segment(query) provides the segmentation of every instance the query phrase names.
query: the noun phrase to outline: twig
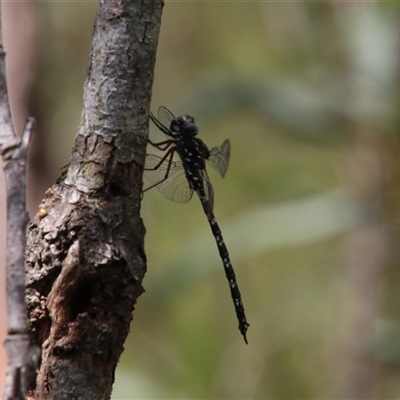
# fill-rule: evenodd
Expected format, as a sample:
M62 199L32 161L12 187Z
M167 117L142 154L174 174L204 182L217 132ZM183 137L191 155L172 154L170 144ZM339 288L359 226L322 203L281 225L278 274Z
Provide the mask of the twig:
M26 166L29 143L34 127L34 121L31 117L27 122L21 140L16 135L12 121L8 97L5 70L5 53L2 40L0 24L0 151L3 161L7 193L7 235L6 268L7 318L7 337L5 343L8 359L6 382L4 400L23 400L32 383L33 369L30 356L31 352L25 301L25 278L24 261L26 234L26 227L29 219L27 214L25 201L26 197Z

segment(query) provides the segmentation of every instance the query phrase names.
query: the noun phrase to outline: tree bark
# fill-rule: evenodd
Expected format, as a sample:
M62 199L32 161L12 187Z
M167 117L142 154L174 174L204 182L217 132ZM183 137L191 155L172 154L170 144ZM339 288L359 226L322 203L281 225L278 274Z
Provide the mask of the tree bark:
M42 348L42 359L35 388L30 398L43 400L52 399L109 399L116 366L123 349L123 344L128 334L133 309L137 299L143 293L142 282L147 266L143 246L145 232L140 216L142 174L148 130L148 118L156 50L163 2L159 0L102 0L96 17L89 68L84 88L84 102L81 120L67 172L46 192L39 211L28 228L26 257L27 289L26 298L29 316L29 324L35 340Z

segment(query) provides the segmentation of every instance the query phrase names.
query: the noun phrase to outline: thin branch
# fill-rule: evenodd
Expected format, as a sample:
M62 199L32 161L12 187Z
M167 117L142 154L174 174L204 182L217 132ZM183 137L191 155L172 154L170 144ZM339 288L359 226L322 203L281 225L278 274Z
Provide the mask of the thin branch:
M1 31L1 16L0 18L0 151L3 161L7 194L7 235L6 268L7 318L7 337L5 343L8 357L6 383L4 395L4 399L23 400L32 381L33 376L33 368L31 358L30 338L28 329L25 299L25 274L24 263L26 227L29 219L26 209L26 166L29 143L34 127L34 119L28 119L21 140L16 135L12 121L8 96L5 69L5 52L3 46Z

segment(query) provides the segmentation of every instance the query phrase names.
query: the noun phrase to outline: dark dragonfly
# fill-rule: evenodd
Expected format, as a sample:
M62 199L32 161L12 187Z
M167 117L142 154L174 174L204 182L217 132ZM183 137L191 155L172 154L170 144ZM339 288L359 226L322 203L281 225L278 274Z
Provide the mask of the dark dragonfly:
M155 187L168 199L176 202L185 203L190 200L194 191L198 195L216 241L220 255L229 284L230 290L239 324L239 329L247 344L246 332L249 326L246 318L241 296L227 248L225 244L219 227L213 212L214 194L212 186L206 170L206 161L224 178L229 164L230 150L230 143L228 139L220 146L209 150L202 140L197 137L198 129L193 117L186 115L175 117L167 108L162 106L158 111L158 119L151 113L150 117L154 124L167 136L166 140L156 143L149 140L149 143L159 150L166 151L162 157L147 153L145 167L144 176L152 184L145 191ZM175 152L179 155L180 161L173 161Z

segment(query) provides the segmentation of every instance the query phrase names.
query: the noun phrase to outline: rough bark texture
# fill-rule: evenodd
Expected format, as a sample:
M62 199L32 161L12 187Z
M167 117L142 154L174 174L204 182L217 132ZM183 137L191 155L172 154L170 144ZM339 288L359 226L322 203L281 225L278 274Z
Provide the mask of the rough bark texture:
M30 327L38 344L42 346L42 360L37 379L37 386L31 396L36 399L106 399L110 397L115 368L127 336L135 302L143 291L142 284L146 263L143 247L144 228L139 215L143 165L147 140L149 105L162 5L162 0L103 0L100 4L95 24L90 63L84 89L84 103L81 121L67 172L54 186L48 189L39 211L29 226L26 257L27 287L27 301Z

